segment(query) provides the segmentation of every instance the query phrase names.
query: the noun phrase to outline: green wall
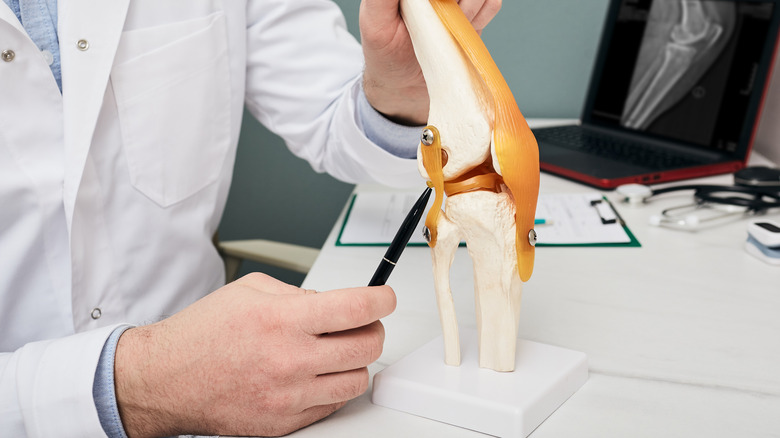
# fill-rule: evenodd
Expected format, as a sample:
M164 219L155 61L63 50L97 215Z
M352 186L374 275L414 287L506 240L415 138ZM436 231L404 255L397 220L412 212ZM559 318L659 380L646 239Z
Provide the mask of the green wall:
M501 11L483 33L483 38L513 91L519 106L526 117L551 117L576 118L581 108L608 0L505 0ZM352 190L352 186L338 181L327 175L315 173L307 163L293 156L279 138L269 132L245 112L238 150L234 179L220 230L222 240L261 238L294 243L317 247L321 246ZM242 271L260 270L292 284L300 284L304 275L247 262ZM358 38L358 0L335 0L343 10L351 32Z

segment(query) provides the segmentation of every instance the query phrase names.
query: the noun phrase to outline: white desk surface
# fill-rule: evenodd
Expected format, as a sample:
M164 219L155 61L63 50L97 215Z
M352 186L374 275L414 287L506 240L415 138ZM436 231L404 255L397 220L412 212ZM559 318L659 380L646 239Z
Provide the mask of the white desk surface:
M648 216L691 200L690 192L662 196L645 206L632 208L619 202L617 193L605 192L641 243L642 248L537 247L534 275L524 286L520 337L585 352L588 356L590 376L586 384L534 431L531 437L780 437L780 268L763 263L744 251L747 220L692 234L648 225ZM434 294L429 248L408 247L388 281L399 298L396 312L383 320L386 330L385 350L377 363L370 366L371 375L441 334ZM385 437L418 436L476 437L484 435L371 404L369 391L330 417L292 435L298 437ZM324 290L366 285L386 249L382 247L335 247L340 218L302 287ZM472 266L465 248L460 248L450 272L460 325L475 327ZM542 173L541 193L571 193L594 189ZM732 183L729 175L698 180L710 183ZM357 186L356 191L391 190L383 187ZM766 217L780 220L777 210Z

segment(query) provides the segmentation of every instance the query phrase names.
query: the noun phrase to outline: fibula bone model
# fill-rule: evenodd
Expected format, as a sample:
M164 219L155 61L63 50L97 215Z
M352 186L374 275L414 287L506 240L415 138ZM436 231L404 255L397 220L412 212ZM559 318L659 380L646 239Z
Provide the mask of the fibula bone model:
M426 237L432 250L435 289L444 340L445 362L451 365L460 365L460 349L458 328L448 272L460 240L465 240L474 266L474 273L480 366L500 371L514 371L522 284L530 278L533 268L536 234L533 228L539 185L539 161L536 141L520 111L508 86L481 39L455 0L401 0L401 13L408 29L427 85L430 98L429 122L422 134L418 154L420 173L435 190L434 204L426 218ZM445 211L440 210L446 193Z

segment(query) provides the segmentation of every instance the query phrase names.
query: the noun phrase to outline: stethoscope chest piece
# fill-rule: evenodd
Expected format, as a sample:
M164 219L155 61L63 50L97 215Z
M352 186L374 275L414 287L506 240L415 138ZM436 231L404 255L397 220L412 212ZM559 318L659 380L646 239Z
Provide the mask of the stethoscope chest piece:
M631 205L638 205L642 204L654 194L650 187L640 184L624 184L616 188L616 192L620 195L624 197L624 201Z

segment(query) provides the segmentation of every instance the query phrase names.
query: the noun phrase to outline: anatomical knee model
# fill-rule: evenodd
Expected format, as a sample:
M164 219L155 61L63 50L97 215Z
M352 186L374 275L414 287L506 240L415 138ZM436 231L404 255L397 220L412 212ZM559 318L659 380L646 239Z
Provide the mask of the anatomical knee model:
M418 159L421 174L436 191L434 204L426 219L425 226L432 253L435 288L445 347L445 363L452 365L460 365L459 334L449 280L449 270L459 242L465 238L474 266L474 272L480 366L501 371L514 370L522 283L531 277L536 237L533 227L539 184L539 165L537 144L506 83L480 38L454 0L401 0L401 10L428 88L430 99L429 124L422 133ZM445 192L447 196L445 210L441 210Z

